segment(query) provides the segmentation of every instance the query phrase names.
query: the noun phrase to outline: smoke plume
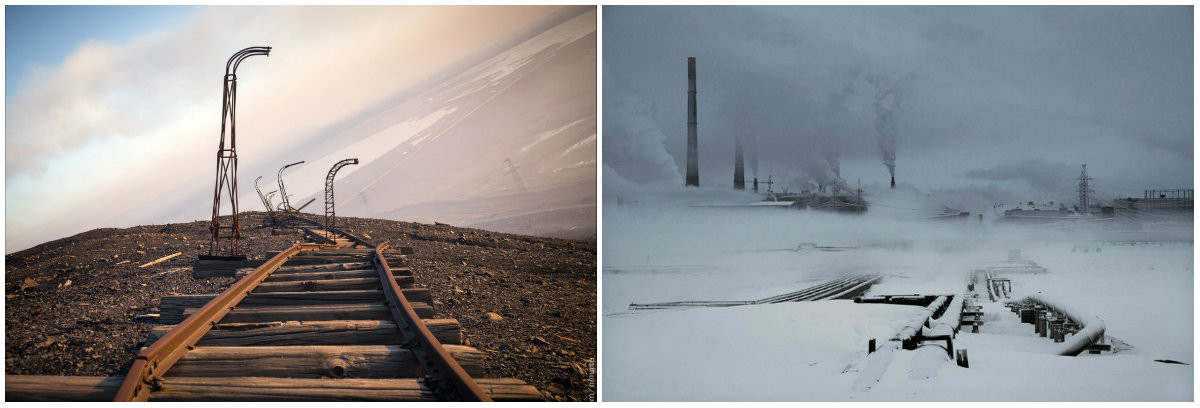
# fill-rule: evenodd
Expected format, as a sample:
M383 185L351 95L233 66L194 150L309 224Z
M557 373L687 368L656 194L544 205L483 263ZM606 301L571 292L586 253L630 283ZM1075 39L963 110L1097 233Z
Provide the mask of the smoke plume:
M664 147L667 139L655 121L656 109L653 103L631 91L622 88L606 94L604 122L604 139L615 141L604 145L604 162L628 181L638 184L669 184L677 182L683 178L673 159Z
M842 124L847 118L849 114L848 102L850 98L856 94L853 79L857 76L857 72L851 72L851 78L843 83L841 87L833 90L827 94L826 105L828 120L835 122L822 125L822 136L824 140L822 144L823 155L838 185L843 181L840 172L841 141L839 131Z
M872 76L868 80L876 89L875 99L872 105L874 109L876 120L875 124L877 143L881 153L883 163L888 169L891 176L895 176L895 150L899 119L902 112L903 92L894 79L880 76Z

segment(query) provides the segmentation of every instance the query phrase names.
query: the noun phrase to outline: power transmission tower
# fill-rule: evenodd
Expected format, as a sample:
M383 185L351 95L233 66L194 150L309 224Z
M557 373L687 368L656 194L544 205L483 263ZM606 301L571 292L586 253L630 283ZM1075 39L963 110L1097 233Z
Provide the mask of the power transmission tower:
M508 157L504 160L508 167L507 173L512 174L519 191L522 194L526 193L526 189L519 175L516 170L518 169L514 165Z
M227 62L224 80L221 137L217 157L216 177L210 230L211 234L208 257L216 257L221 240L227 238L229 242L228 257L245 259L238 246L241 237L238 219L237 192L236 113L236 90L237 86L236 69L245 58L257 55L269 55L271 47L249 47L235 53ZM222 226L219 221L222 196L227 193L232 213L232 224L227 226ZM229 144L225 143L228 134Z
M356 165L359 163L357 158L352 158L343 160L338 162L332 167L327 176L325 188L325 228L330 239L332 239L336 218L335 211L333 182L337 172L343 167L349 165Z
M1078 190L1079 194L1079 205L1081 213L1087 213L1087 209L1089 204L1088 195L1090 191L1089 182L1091 179L1088 175L1086 169L1086 164L1083 163L1080 177L1079 178Z

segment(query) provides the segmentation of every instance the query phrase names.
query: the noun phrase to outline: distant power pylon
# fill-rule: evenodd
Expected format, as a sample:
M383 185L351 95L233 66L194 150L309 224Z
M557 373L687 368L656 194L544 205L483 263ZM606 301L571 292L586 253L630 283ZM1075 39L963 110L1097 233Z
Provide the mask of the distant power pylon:
M228 257L245 259L239 248L239 242L241 237L238 219L237 190L236 115L236 90L237 86L236 69L245 58L257 55L269 55L271 47L249 47L235 53L227 62L224 78L223 105L221 136L217 156L216 177L211 221L209 226L211 235L208 256L216 258L221 239L229 239ZM219 221L222 197L227 194L231 205L232 215L232 225L222 226ZM225 143L228 134L229 144Z
M512 175L520 193L522 194L526 193L526 189L518 173L517 172L517 168L508 157L504 160L508 167L507 173L512 174Z
M1088 175L1086 169L1086 164L1083 163L1078 185L1079 193L1079 205L1081 213L1086 213L1089 203L1088 196L1091 191L1089 187L1089 182L1091 179Z

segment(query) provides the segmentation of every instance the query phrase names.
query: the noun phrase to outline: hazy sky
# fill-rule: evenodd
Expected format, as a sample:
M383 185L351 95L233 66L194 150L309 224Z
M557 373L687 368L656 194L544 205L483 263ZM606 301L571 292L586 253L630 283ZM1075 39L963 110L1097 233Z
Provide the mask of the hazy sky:
M187 191L212 191L215 150L220 132L222 77L227 58L244 47L273 46L271 56L249 58L238 69L238 150L241 161L261 159L305 135L352 120L461 61L512 39L560 10L554 7L234 7L123 8L87 7L18 10L6 8L6 72L10 80L19 75L16 90L6 89L5 162L6 252L102 226L121 226L117 217L130 210L177 195L182 185ZM208 219L203 211L135 223L159 223ZM252 193L254 175L240 174L240 194ZM242 203L242 210L261 207L257 201ZM351 166L338 173L342 178L362 166ZM39 54L46 47L58 49L62 54ZM47 31L47 27L65 27L65 31ZM35 21L13 22L27 15Z
M5 96L10 95L17 89L27 84L21 81L32 71L56 66L83 42L88 40L115 43L122 43L153 30L166 29L177 26L194 15L198 8L190 6L6 6L5 43Z
M999 188L1035 199L1071 199L1080 164L1087 164L1097 195L1136 195L1149 188L1191 188L1193 179L1193 8L1189 7L647 7L605 6L603 25L604 163L607 169L632 182L682 185L686 128L686 57L697 57L701 186L732 185L733 135L742 135L748 166L757 161L758 175L793 182L832 180L834 163L847 183L887 183L887 169L882 162L878 117L885 113L893 115L897 181L928 190Z

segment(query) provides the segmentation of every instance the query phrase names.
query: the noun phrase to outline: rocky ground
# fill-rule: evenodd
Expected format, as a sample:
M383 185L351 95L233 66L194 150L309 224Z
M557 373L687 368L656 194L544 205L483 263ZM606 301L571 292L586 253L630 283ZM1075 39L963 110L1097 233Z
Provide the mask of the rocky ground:
M550 400L586 401L593 397L596 342L596 243L496 233L482 230L372 219L339 218L339 228L373 243L390 241L396 246L410 246L416 251L410 258L417 283L431 289L440 316L459 319L470 345L487 353L485 368L487 377L517 377L541 389ZM5 256L6 374L122 375L155 320L138 316L155 312L161 295L217 293L232 283L232 278L193 279L190 265L208 245L207 221L193 223L143 226L123 229L98 229ZM272 235L262 224L264 213L245 213L241 218L244 247L252 259L261 259L266 251L285 249L298 239L298 235ZM176 252L182 255L145 268L138 266Z

